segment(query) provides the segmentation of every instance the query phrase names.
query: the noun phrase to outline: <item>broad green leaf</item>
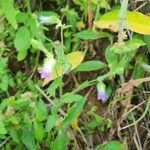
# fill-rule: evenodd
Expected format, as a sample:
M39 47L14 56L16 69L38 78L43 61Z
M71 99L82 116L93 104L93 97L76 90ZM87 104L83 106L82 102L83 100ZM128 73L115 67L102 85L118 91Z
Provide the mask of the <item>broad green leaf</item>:
M30 33L29 29L25 26L23 26L19 28L16 34L14 42L15 47L19 53L18 54L18 59L19 61L24 59L25 58L27 54L27 50L30 46Z
M80 95L72 93L67 93L63 95L61 101L63 103L69 103L76 102L80 100L82 101L83 99L84 98Z
M46 124L45 129L46 132L50 132L53 127L54 127L56 122L58 118L54 115L49 115L51 116L48 116Z
M37 102L36 111L36 118L39 122L40 121L46 120L48 114L47 110L47 106L46 105L43 101L43 100L40 99L38 103Z
M74 103L68 111L66 116L64 120L61 125L62 128L67 127L67 125L71 124L71 122L72 124L74 120L78 118L83 108L86 101L86 98L82 98L84 99L78 101Z
M148 35L150 35L150 27L149 29L150 23L150 17L143 14L139 12L133 12L129 11L127 12L125 28L141 34ZM116 9L112 11L104 14L99 20L95 22L95 25L100 28L105 29L109 29L115 32L117 32L119 27L118 23L119 21L119 11L120 10Z
M45 49L45 47L42 43L37 40L33 39L30 40L32 41L30 41L32 45L35 49L40 49L38 50Z
M24 58L25 60L25 58L27 55L27 50L22 50L18 52L17 59L18 61L22 61Z
M125 145L120 143L121 142L116 141L113 141L109 142L107 144L103 144L97 147L96 150L128 150L128 149Z
M67 136L64 134L66 133L64 133L60 130L59 130L56 138L51 144L51 148L49 149L54 150L65 150L68 148L66 147L69 142L69 140Z
M98 32L88 29L89 30L84 30L78 33L74 34L74 36L79 38L83 40L93 40L101 38L110 37L110 34L105 32Z
M19 28L16 34L14 42L15 47L18 51L22 51L27 50L30 46L30 33L29 29L25 26L23 26Z
M7 132L5 128L5 126L1 118L0 120L0 134L6 134Z
M28 150L36 150L35 140L34 137L32 128L30 126L26 126L23 128L22 139L23 143L26 147Z
M110 46L106 48L105 53L105 57L107 62L109 66L109 68L111 68L113 70L117 64L118 62L118 54L117 54L113 51L111 50L111 46Z
M16 16L17 23L25 23L28 19L29 18L27 13L23 12L19 12Z
M106 65L106 64L100 61L94 60L96 61L92 60L94 61L88 61L80 64L75 70L75 71L79 72L94 71L99 70L107 66Z
M144 46L145 44L141 39L133 38L131 40L130 38L127 42L126 41L122 47L119 47L118 43L116 43L111 47L111 51L114 51L115 53L122 54L129 52L131 52L137 49L141 46Z
M9 82L7 74L5 75L3 75L3 76L0 83L0 89L4 91L7 91L9 83L8 84L8 80Z
M84 57L84 53L79 51L75 51L75 52L70 53L66 55L66 58L71 65L71 67L70 71L74 69L82 62ZM51 75L49 78L47 78L44 80L42 85L44 86L50 82L50 81L54 80L54 79L59 77L65 74L65 73L62 68L59 64L57 65L56 63L56 66Z
M144 46L146 44L141 40L136 38L132 38L132 39L127 41L125 44L126 48L127 46L129 50L127 51L135 50L139 48L140 46Z
M38 24L35 18L31 18L29 19L28 20L28 24L31 32L32 38L35 38L42 42L46 39L44 39L44 35L43 31Z
M18 110L22 110L28 107L30 103L30 102L26 100L28 99L23 98L19 98L15 101L14 108Z
M13 5L14 1L12 0L1 0L2 10L2 11L4 14L9 23L16 29L17 29L18 25L17 26L16 16L19 11L15 9Z
M13 141L14 142L18 144L19 144L20 141L18 133L15 129L13 129L10 131L10 135Z
M34 122L34 135L36 140L39 141L39 142L43 140L44 136L44 129L41 123L39 123L35 121Z

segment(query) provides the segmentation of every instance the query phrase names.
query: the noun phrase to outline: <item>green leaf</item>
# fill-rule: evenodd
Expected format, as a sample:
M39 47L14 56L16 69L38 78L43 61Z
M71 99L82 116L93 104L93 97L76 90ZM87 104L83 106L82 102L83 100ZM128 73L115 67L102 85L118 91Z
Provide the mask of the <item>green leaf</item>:
M29 29L25 26L23 26L19 28L16 34L14 42L15 47L19 53L18 54L18 60L22 60L26 57L27 53L27 50L30 46L30 33Z
M17 59L19 61L21 61L26 58L27 54L27 50L22 50L18 52Z
M84 30L78 33L74 34L74 36L84 40L93 40L101 38L110 37L110 34L105 32L98 32L88 29L89 30Z
M52 142L51 147L50 149L53 150L65 150L68 148L66 147L69 141L67 136L64 134L66 133L64 133L60 130L59 129L58 134L55 140Z
M6 18L11 25L16 29L17 29L18 25L17 26L16 16L19 11L14 8L13 3L14 3L13 0L1 0L2 10Z
M105 51L105 57L110 69L112 69L113 70L117 64L118 62L118 54L117 54L113 51L111 50L111 46L108 46Z
M33 47L33 48L41 50L41 49L45 49L44 45L40 42L38 40L32 39L30 40L32 41L30 41Z
M63 95L61 99L61 102L64 103L69 103L76 102L80 100L82 101L84 99L83 96L77 94L71 93L67 93Z
M67 113L67 114L64 120L61 125L62 129L63 128L70 124L76 119L78 118L83 108L86 101L86 98L83 98L82 100L75 102L76 103L72 105L72 106Z
M0 89L3 89L1 90L6 91L8 88L9 82L8 84L9 79L8 81L8 75L6 74L4 75L3 75L1 80L0 83Z
M50 132L53 127L54 127L56 122L58 118L54 115L49 115L51 116L48 116L45 129L46 132Z
M143 40L146 44L146 46L150 53L150 35L145 35L143 38Z
M25 23L28 19L29 18L27 13L23 12L19 12L16 16L16 19L18 23Z
M48 114L47 109L47 107L45 103L41 100L39 100L38 104L37 102L36 113L36 118L38 121L42 121L46 119Z
M44 39L44 35L43 31L38 24L35 18L31 18L28 20L28 24L31 32L32 38L35 38L42 42L46 39Z
M44 136L44 129L41 123L39 123L35 121L34 122L34 131L35 139L39 142L41 142L43 140Z
M23 143L26 147L27 149L32 150L36 150L35 139L34 141L33 131L31 127L30 126L26 126L23 128L22 139Z
M79 72L94 71L99 70L107 66L106 65L106 64L100 61L95 61L97 60L93 61L95 60L91 61L89 61L82 63L77 67L75 71Z
M109 142L107 144L103 144L96 148L96 150L128 150L125 145L124 145L117 141L113 141Z
M14 142L18 144L19 144L20 141L18 133L15 129L13 129L10 131L10 135L13 141Z
M25 26L23 26L19 28L16 34L14 42L15 47L18 51L22 51L27 50L30 46L30 33L29 29Z
M5 128L5 126L1 118L0 120L0 134L6 134L7 132Z
M59 79L60 78L56 79L52 82L48 88L47 93L47 95L48 93L50 97L53 96L54 97L56 93L56 91L59 87L59 86L63 84L61 80Z
M127 41L125 44L125 46L129 49L127 51L135 50L139 48L140 46L144 46L145 44L141 39L133 38L132 39Z
M111 51L114 51L115 53L122 54L136 50L141 46L144 46L145 44L141 39L133 38L125 42L123 46L121 47L119 47L118 43L116 43L111 47Z

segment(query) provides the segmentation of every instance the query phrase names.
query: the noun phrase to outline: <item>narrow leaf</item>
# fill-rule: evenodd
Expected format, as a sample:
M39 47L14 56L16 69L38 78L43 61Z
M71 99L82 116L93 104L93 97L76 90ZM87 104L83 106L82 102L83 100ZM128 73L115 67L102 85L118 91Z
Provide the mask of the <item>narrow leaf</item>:
M99 70L107 66L106 65L106 64L100 61L95 61L97 60L93 61L95 60L91 61L89 61L82 63L77 67L75 71L80 72L94 71Z
M84 106L86 99L87 98L83 98L82 100L75 102L75 104L73 104L71 108L69 110L64 120L61 125L62 129L63 128L72 123L73 123L74 120L78 118Z

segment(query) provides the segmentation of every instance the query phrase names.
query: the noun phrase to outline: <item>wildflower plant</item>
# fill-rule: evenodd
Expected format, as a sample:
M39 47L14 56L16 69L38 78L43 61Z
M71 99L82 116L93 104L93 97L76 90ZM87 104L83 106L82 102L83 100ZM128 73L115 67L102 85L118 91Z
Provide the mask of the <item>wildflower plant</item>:
M122 0L122 6L121 11L116 6L119 2L110 3L108 0L84 0L62 1L58 0L50 2L47 0L40 1L40 5L36 1L22 0L19 7L18 1L10 0L0 0L0 31L0 149L21 149L34 150L38 149L65 150L69 148L74 149L98 149L95 147L99 144L99 140L92 140L96 137L102 141L106 140L107 136L114 138L110 132L119 133L114 136L120 135L118 139L127 132L121 133L119 127L121 127L120 120L117 123L115 119L120 119L120 113L109 113L108 110L117 111L121 108L125 109L122 102L124 99L114 100L109 95L120 87L131 77L131 81L137 78L143 78L148 75L150 66L148 64L149 53L145 53L146 47L138 51L139 47L144 46L148 46L150 39L150 24L149 17L136 11L127 11L128 5L128 0ZM145 113L149 109L150 99L147 104L143 100L138 107L143 107L147 105ZM110 149L119 147L118 142L110 143ZM135 125L138 115L133 120L133 124L126 127ZM118 41L116 41L117 37L112 31L118 32ZM118 125L115 130L113 118ZM105 109L105 113L101 113L105 102ZM92 111L88 114L89 104L91 108ZM131 123L131 119L122 124ZM97 95L92 89L96 87ZM114 8L110 12L106 13L110 8ZM145 91L144 98L148 97ZM136 107L130 111L136 111ZM120 112L127 112L131 112L126 110ZM140 102L141 95L137 102ZM112 115L118 114L119 115L110 117ZM120 103L120 107L115 107ZM139 36L137 33L144 34ZM38 72L40 77L35 74ZM134 89L132 86L131 94ZM146 89L139 87L144 91ZM127 117L122 117L121 120L125 118ZM140 143L139 138L137 143ZM41 64L41 58L43 63ZM118 92L116 92L119 98ZM123 94L121 93L121 99Z

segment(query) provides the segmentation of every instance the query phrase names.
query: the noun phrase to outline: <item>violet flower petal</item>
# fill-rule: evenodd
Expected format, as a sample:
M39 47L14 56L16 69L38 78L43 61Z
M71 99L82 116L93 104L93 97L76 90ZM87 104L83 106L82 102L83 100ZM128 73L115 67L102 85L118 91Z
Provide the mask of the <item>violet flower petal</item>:
M104 90L100 89L98 91L97 98L98 100L102 100L103 103L107 101L108 97L108 96Z
M42 79L45 78L51 77L50 76L51 72L48 70L44 68L38 71L40 74Z

